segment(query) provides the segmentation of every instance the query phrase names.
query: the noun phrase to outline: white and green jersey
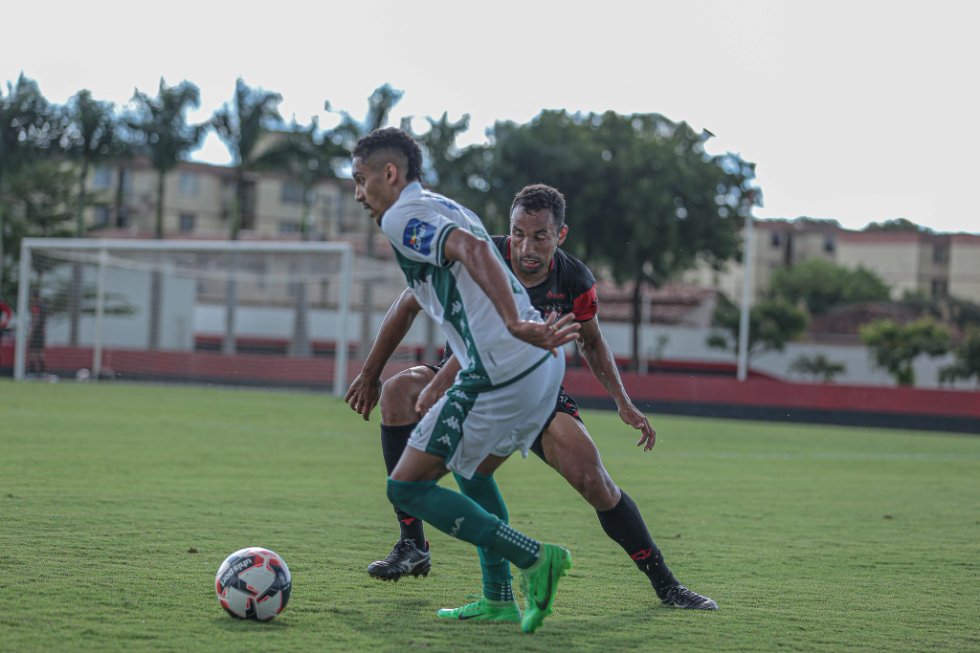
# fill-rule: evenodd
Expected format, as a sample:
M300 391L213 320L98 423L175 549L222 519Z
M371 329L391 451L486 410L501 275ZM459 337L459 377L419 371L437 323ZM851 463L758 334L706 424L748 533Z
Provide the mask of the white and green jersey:
M460 262L444 260L445 240L453 230L461 228L488 242L510 283L521 319L540 322L542 318L531 303L526 291L507 267L476 214L444 196L424 190L416 181L405 188L396 202L384 214L380 225L392 245L410 288L420 305L442 328L462 367L460 379L465 386L476 390L489 389L516 380L538 365L549 353L511 336L491 301Z

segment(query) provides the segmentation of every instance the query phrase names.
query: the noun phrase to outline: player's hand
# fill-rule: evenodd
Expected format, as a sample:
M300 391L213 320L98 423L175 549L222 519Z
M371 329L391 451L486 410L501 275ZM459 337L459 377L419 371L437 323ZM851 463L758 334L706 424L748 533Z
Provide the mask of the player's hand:
M641 436L636 445L637 446L643 445L645 451L649 451L655 446L656 440L656 432L647 419L644 414L631 403L628 403L619 409L619 415L624 423L636 429L641 431Z
M381 394L381 382L380 377L367 375L362 371L354 380L349 387L345 397L347 404L356 412L362 416L365 421L369 419L371 411L378 402Z
M444 386L439 381L439 377L437 376L423 388L419 395L415 405L415 410L420 418L426 414L432 407L443 395L451 385L451 381L452 377L450 377L450 386Z
M570 313L558 318L557 312L551 312L543 323L528 321L521 321L509 328L510 333L516 337L530 344L540 348L550 350L553 355L557 355L557 348L576 339L581 325L574 321L574 314Z

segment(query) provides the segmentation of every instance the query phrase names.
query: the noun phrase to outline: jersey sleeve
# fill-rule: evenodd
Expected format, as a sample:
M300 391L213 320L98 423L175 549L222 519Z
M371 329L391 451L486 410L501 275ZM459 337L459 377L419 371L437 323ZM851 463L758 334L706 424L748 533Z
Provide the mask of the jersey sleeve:
M397 252L409 259L442 267L446 264L444 253L445 241L449 234L459 226L451 220L440 214L430 210L420 203L412 202L400 207L393 207L383 216L381 227Z
M594 282L591 287L574 298L572 310L576 321L580 322L584 322L592 319L596 316L598 308L598 300Z
M564 278L565 291L572 300L572 312L577 322L585 322L592 319L597 315L598 307L598 298L596 290L596 280L594 274L582 261L562 251L565 271Z

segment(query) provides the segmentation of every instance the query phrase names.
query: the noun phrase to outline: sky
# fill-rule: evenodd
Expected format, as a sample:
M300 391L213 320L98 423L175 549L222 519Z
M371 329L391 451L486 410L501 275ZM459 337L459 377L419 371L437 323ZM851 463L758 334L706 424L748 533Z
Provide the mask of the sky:
M238 76L249 85L281 93L283 117L306 123L315 115L325 127L338 119L323 103L363 118L370 93L385 82L405 92L391 123L411 115L422 128L425 116L471 117L471 127L461 144L480 143L495 120L529 121L543 109L655 113L713 132L709 153L732 152L753 163L764 199L757 218L833 218L849 229L901 217L941 232L980 232L980 130L980 37L980 3L945 0L912 2L869 0L807 2L787 0L607 0L597 3L539 0L479 2L431 0L343 3L282 0L269 4L176 0L154 4L108 0L51 0L6 22L0 40L0 83L11 83L22 73L38 82L47 99L62 104L83 87L100 99L124 105L137 89L155 95L162 76L169 86L188 79L201 89L201 106L189 118L203 122L232 97ZM231 157L213 134L192 157L202 162L227 163Z

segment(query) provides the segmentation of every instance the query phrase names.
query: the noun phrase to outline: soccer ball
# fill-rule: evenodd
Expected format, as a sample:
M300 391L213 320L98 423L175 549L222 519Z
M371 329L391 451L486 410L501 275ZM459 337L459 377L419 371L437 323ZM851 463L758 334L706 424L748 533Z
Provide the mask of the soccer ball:
M258 547L249 547L235 552L228 556L218 569L215 580L216 595L220 604L232 617L262 621L271 620L285 609L291 593L291 574L284 560L273 551Z

